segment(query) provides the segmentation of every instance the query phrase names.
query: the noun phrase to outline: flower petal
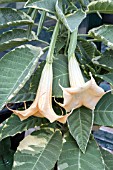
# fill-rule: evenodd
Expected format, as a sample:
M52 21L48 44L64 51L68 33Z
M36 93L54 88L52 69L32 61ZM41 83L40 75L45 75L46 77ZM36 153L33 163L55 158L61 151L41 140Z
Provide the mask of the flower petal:
M71 87L69 88L64 88L60 85L61 89L62 87L63 92L63 96L64 100L63 104L57 102L61 107L65 108L67 112L69 112L73 109L75 109L81 107L82 105L88 108L93 110L95 107L97 103L100 99L105 93L103 89L97 85L94 79L90 73L91 77L91 80L90 80L83 85L76 88Z
M28 118L30 116L34 115L38 113L38 117L39 117L43 116L41 115L38 108L34 102L33 103L28 109L22 111L16 110L14 110L8 107L8 106L6 107L10 110L22 120L24 120Z

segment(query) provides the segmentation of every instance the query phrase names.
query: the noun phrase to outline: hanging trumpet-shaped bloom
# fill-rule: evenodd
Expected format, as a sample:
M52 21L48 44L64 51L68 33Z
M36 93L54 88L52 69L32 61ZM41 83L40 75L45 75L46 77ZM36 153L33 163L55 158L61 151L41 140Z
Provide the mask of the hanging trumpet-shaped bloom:
M58 121L62 123L65 123L67 119L68 115L62 115L60 116L55 113L52 107L52 91L53 73L52 66L54 50L55 46L55 44L57 37L59 29L59 20L58 20L55 27L52 37L49 49L46 60L46 63L43 69L40 80L36 96L34 101L31 106L27 109L23 111L9 109L12 111L22 120L26 119L30 116L44 117L48 119L51 122Z
M30 116L44 117L48 119L50 122L54 122L56 120L62 123L65 123L68 115L62 115L60 116L55 113L52 107L52 87L53 77L52 64L46 63L42 72L42 73L39 85L37 92L36 97L34 101L31 106L27 109L23 111L9 109L11 110L22 120L26 119Z
M65 108L67 112L71 111L73 109L80 108L78 107L84 106L92 110L94 109L97 103L100 99L105 93L103 89L97 85L90 72L91 79L85 83L84 79L82 74L78 63L76 59L74 53L73 55L69 60L69 66L68 64L69 70L69 78L71 87L69 88L65 88L60 85L60 86L63 91L64 102L63 104L59 103L58 104L64 108Z

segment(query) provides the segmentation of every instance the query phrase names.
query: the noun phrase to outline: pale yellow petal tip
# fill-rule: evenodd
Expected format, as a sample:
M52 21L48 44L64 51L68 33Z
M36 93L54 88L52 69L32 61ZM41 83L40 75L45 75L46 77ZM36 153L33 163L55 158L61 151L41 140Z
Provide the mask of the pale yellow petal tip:
M89 74L91 78L92 81L95 82L95 79L93 77L91 72L89 72Z

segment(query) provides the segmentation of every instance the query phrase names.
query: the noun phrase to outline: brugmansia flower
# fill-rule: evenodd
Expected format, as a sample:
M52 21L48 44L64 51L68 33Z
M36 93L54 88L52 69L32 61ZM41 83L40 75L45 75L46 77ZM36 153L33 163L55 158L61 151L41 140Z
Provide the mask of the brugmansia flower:
M46 63L42 72L42 73L39 85L37 92L36 97L34 101L31 106L27 109L23 111L9 109L12 111L22 120L26 119L30 116L44 117L47 118L50 122L54 122L56 120L62 123L65 123L68 115L62 115L60 116L55 113L52 107L52 87L53 77L52 64Z
M65 88L60 85L60 86L63 91L64 102L63 104L59 103L58 104L64 108L65 108L67 112L68 112L74 109L78 108L82 106L84 106L92 110L94 109L97 103L100 99L105 93L103 89L97 85L90 72L91 79L85 83L84 79L82 74L78 63L76 59L74 53L73 55L69 60L69 78L71 87L69 88Z

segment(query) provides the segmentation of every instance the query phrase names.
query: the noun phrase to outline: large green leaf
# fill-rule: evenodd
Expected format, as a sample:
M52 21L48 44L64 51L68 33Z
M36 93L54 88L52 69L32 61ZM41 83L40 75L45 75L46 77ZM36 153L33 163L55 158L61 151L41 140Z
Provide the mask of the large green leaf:
M101 149L101 153L105 163L105 170L112 170L113 168L113 154L103 149Z
M100 153L99 148L96 143L94 139L90 140L89 144L88 145L87 150L85 154L82 153L78 147L75 141L71 136L72 135L69 135L64 138L63 149L59 159L58 165L58 169L61 170L105 170L105 166L104 165L103 160Z
M113 1L111 0L99 0L97 1L97 0L92 2L88 5L88 9L87 12L89 13L93 13L98 12L108 14L113 14Z
M39 59L42 54L42 52L41 48L35 47L31 45L23 45L8 53L0 60L0 98L0 108L2 109L7 102L12 99L24 85L34 71L37 65Z
M25 6L25 7L29 7L38 9L45 10L45 11L54 13L55 12L55 8L56 0L28 0L28 1Z
M42 170L51 170L54 166L59 157L61 151L62 145L62 136L60 131L58 130L54 131L53 129L50 130L48 129L44 130L41 130L38 132L33 133L33 134L26 137L20 144L20 145L17 149L17 151L14 157L14 165L13 170L37 170L35 169Z
M94 123L98 125L107 126L113 126L113 96L110 92L106 94L100 99L100 100L97 104L95 109L94 112L95 117L94 119Z
M9 8L0 8L0 29L5 28L10 26L14 26L19 25L19 26L21 25L32 24L33 22L33 20L25 13L21 11L15 9Z
M19 117L13 114L10 118L8 118L6 122L2 128L1 135L1 139L5 138L9 136L13 136L18 133L20 133L29 129L30 128L34 128L35 126L39 126L41 123L41 118L33 117L34 116L27 118L29 119L27 119L23 121L20 120Z
M0 0L0 4L5 3L18 2L26 2L28 0Z
M106 45L112 49L113 49L113 38L112 40L113 32L113 25L102 25L102 26L95 28L91 29L88 34L99 41L101 41Z
M74 110L72 114L69 116L68 121L69 130L72 136L73 136L82 152L85 153L86 149L89 139L92 128L94 118L94 114L91 110L84 107L81 107L81 108Z
M14 151L10 149L11 145L11 143L10 138L5 138L4 140L0 141L0 170L11 170L12 169L13 161Z
M77 11L69 15L65 16L62 11L61 4L61 0L57 0L56 6L56 10L58 17L66 27L68 29L72 32L79 27L79 26L85 17L85 13L81 10L77 10Z
M58 97L58 98L63 97L62 91L60 87L59 86L59 81L60 79L60 84L65 87L69 87L68 70L67 60L66 56L62 55L57 55L55 59L54 58L53 67L53 74L54 72L53 79L53 96ZM10 101L15 102L20 101L18 102L26 101L30 101L34 100L35 96L38 86L40 79L40 78L42 71L43 68L45 63L41 63L38 68L34 74L21 90L17 93L15 97Z
M1 34L0 39L0 51L4 51L10 48L14 48L13 47L21 45L29 41L36 40L37 40L37 35L36 37L35 32L32 31L29 36L29 39L28 36L28 30L20 29L13 29L13 30L5 32L6 33Z

